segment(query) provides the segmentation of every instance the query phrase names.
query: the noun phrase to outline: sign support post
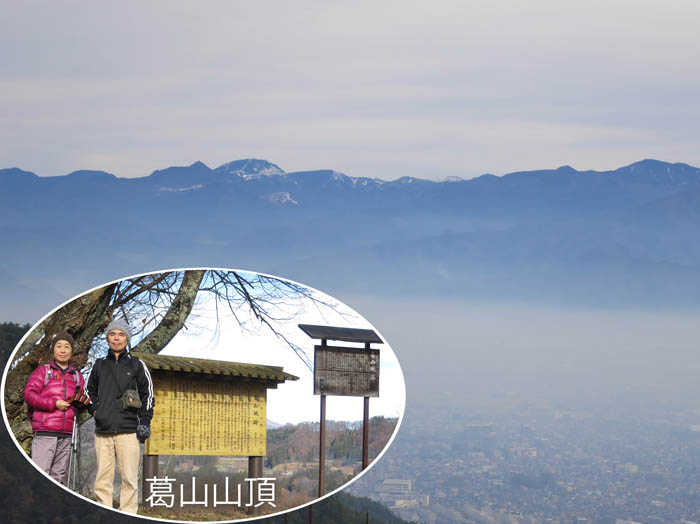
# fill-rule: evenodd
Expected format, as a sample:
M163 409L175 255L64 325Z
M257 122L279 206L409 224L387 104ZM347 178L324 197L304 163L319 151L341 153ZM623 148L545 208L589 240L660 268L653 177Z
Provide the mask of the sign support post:
M263 456L248 456L248 478L255 479L262 478L263 474ZM249 508L249 513L255 513L255 505L259 502L257 499L257 490L252 490L250 494L252 498L248 503L252 505Z
M369 400L371 396L379 396L379 350L371 347L371 343L383 343L382 339L372 329L365 329L299 324L300 328L312 339L321 339L321 344L314 347L314 394L320 395L319 454L319 480L318 493L321 498L325 493L325 445L326 395L357 396L364 397L364 403L362 433L362 470L367 469L369 462ZM338 340L357 343L364 343L364 347L338 347L328 346L327 340Z
M325 494L325 459L326 451L325 453L326 429L326 396L323 389L323 379L321 379L320 413L319 438L319 486L318 488L319 498Z
M368 465L368 458L369 424L369 403L370 397L365 396L364 399L363 422L363 437L362 444L363 448L362 453L362 470L366 469Z
M362 445L363 443L362 460L362 470L366 469L368 465L369 427L369 403L370 397L364 395L363 423L363 438ZM370 344L368 341L365 345L365 349L370 350Z
M144 503L150 497L152 493L151 489L152 483L146 481L148 479L157 477L158 473L158 455L151 455L146 452L143 456L143 461L142 490Z

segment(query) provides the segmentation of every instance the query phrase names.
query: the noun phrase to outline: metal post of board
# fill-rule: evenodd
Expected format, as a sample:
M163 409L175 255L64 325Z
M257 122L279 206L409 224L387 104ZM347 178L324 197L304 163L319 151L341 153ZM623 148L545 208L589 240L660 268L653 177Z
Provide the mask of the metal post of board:
M313 505L309 505L309 524L312 524L313 522Z
M158 455L143 454L143 459L142 489L143 503L145 504L147 499L151 496L151 489L152 483L148 482L147 479L155 478L158 474Z
M369 524L369 512L366 512L366 524Z
M324 380L320 378L320 413L319 436L319 483L318 490L319 498L325 494L325 433L326 411L326 397L324 387ZM321 343L322 347L327 345L326 339L322 339Z
M369 430L369 397L364 397L364 408L363 421L362 462L362 470L366 469L368 465L368 452Z
M319 435L320 443L319 468L319 497L325 495L325 445L326 399L326 395L321 395L320 400L321 407L320 408L320 437Z
M248 471L248 478L254 479L263 478L263 456L249 456ZM258 502L257 497L257 493L254 489L249 493L252 498L248 503L252 505L248 508L250 513L255 511L255 506Z
M369 435L369 396L364 396L363 422L362 461L362 471L368 467L368 457ZM370 349L370 344L366 342L365 347L366 349Z
M319 498L325 494L325 433L326 411L326 395L321 393L320 400L320 415L319 438L319 485L318 490ZM321 380L321 389L323 392L323 380Z

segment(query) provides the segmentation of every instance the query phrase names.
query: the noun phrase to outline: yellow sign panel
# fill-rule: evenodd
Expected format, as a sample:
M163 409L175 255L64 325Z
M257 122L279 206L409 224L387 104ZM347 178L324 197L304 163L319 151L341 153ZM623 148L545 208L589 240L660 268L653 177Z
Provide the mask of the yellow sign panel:
M151 426L151 436L147 441L146 454L168 455L266 456L266 385L207 379L161 376L154 383L155 410Z

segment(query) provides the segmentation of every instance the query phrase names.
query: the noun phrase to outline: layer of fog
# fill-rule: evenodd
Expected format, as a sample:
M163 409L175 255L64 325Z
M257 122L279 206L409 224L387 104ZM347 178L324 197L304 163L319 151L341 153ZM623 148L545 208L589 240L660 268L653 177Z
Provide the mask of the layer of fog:
M440 406L458 408L465 413L495 414L526 407L549 410L584 410L597 415L641 414L649 411L695 413L700 405L700 310L585 309L559 308L518 303L474 303L431 299L406 301L373 297L343 296L343 301L365 314L390 342L401 363L407 386L407 416Z

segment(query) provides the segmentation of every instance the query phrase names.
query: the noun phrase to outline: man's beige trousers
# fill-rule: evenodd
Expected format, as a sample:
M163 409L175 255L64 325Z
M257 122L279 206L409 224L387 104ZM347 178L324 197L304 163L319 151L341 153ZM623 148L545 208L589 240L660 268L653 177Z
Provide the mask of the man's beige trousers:
M137 513L138 507L138 473L140 457L140 447L135 433L124 433L115 435L95 435L95 447L97 459L97 472L94 489L98 502L109 507L113 507L113 492L115 459L122 480L120 492L119 509L129 513Z

